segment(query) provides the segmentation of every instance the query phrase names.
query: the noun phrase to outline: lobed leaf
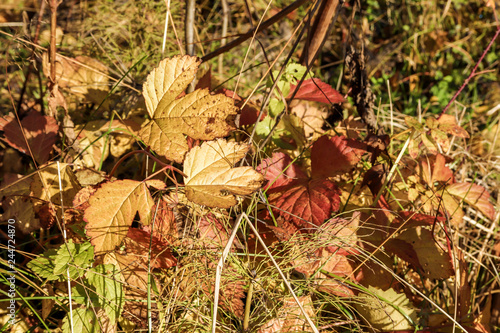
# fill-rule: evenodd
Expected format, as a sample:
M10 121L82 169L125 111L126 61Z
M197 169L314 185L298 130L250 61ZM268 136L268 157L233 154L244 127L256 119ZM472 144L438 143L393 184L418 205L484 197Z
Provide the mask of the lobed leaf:
M312 178L331 177L346 172L351 171L354 166L359 162L362 156L366 151L366 145L356 140L348 139L343 136L335 136L330 138L327 136L322 136L314 143L311 152L311 162Z
M211 207L228 208L238 203L234 195L248 195L254 192L261 187L264 177L259 173L250 167L233 167L240 159L244 157L250 146L245 144L240 144L219 139L218 141L205 142L201 146L193 148L187 155L184 164L184 173L188 176L185 178L186 190L186 195L188 199L198 204Z
M335 212L339 209L340 203L340 192L337 187L332 181L325 179L317 179L313 180L301 179L282 187L278 188L270 193L269 198L269 202L276 206L275 210L277 214L291 221L299 228L310 228L314 226L319 226Z
M52 117L42 115L38 112L31 112L21 120L21 128L15 118L10 116L4 116L0 124L0 130L4 131L6 141L9 145L25 154L30 155L30 150L37 163L43 164L48 161L51 152L56 141L59 128L56 120Z
M89 207L85 210L84 219L87 223L86 227L87 235L91 238L91 242L95 247L95 253L99 254L106 251L110 251L120 244L127 233L138 211L143 225L149 224L149 218L151 213L151 209L154 203L145 183L131 180L122 180L106 183L93 194L89 200Z
M231 130L235 129L234 118L237 109L234 105L234 100L222 94L212 95L207 89L197 90L180 98L175 99L187 86L193 79L199 64L199 59L188 56L178 57L163 60L158 67L150 73L144 86L143 90L148 112L153 119L144 126L138 135L155 151L168 159L181 163L188 149L186 135L196 140L211 140L228 135Z

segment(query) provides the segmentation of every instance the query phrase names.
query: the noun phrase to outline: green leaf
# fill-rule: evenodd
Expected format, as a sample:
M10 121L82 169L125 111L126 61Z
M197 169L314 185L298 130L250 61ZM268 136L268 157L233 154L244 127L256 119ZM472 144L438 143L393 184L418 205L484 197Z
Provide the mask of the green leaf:
M301 65L296 63L289 63L286 68L285 73L288 76L292 77L296 80L300 80L304 75L307 69L307 67ZM312 75L310 71L305 78L305 79L312 78Z
M256 134L262 139L268 136L270 132L275 123L274 119L267 115L264 119L256 124Z
M70 324L69 312L63 320L62 331L64 333L76 332L83 333L96 333L100 332L100 328L95 315L93 311L82 308L79 308L72 311L73 317L73 332L71 329Z
M120 280L121 276L117 267L111 264L97 265L93 270L89 271L87 275L87 279L90 285L94 286L95 292L98 296L97 303L95 301L96 306L103 308L112 323L116 322L120 315L122 310L124 298L123 287L119 280Z
M91 267L94 255L93 246L88 242L80 244L76 244L70 239L66 245L63 243L57 252L54 263L55 265L54 270L54 274L64 274L69 266L69 274L71 279L83 276L87 268Z
M272 117L276 117L279 114L285 109L285 105L283 101L281 100L276 99L272 98L269 103L269 112Z
M36 274L43 278L50 280L50 281L57 280L64 277L54 273L54 259L57 255L56 249L50 249L37 258L29 262L26 266L29 268Z

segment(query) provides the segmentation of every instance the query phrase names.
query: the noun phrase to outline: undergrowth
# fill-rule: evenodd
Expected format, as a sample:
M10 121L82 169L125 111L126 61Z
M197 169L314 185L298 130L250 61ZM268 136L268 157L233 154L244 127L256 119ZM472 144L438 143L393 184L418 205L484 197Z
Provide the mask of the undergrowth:
M493 1L373 1L341 3L319 54L309 65L307 37L313 34L318 3L304 2L285 16L280 11L290 3L205 1L195 4L194 57L186 53L185 2L128 1L48 2L43 6L33 0L0 4L1 90L0 96L1 237L1 331L24 332L361 332L368 331L387 332L492 332L500 330L498 196L500 176L498 54L496 39L499 27ZM273 24L243 40L242 36L269 22ZM226 45L239 37L243 42L229 49ZM58 24L50 31L50 14Z

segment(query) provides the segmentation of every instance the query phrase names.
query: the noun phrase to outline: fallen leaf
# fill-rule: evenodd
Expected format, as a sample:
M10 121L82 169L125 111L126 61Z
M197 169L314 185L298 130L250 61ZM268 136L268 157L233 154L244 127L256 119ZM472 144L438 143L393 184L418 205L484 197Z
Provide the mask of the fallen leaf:
M301 119L304 124L304 128L305 136L308 137L315 133L323 133L322 127L325 122L325 120L328 116L327 107L319 105L315 102L302 101L294 100L289 104L290 112L296 116Z
M384 246L388 252L395 254L412 265L416 270L422 273L427 277L433 279L446 279L454 274L452 259L449 253L442 251L443 245L437 245L430 230L419 227L406 230L396 237L388 240Z
M137 228L129 228L127 235L124 240L124 244L126 249L126 254L132 258L134 257L142 262L144 266L148 266L149 262L152 268L167 268L175 266L177 263L177 259L172 254L167 244L148 232Z
M348 139L342 136L335 136L330 138L327 136L322 136L313 144L311 152L311 162L312 178L330 177L347 172L352 170L355 165L359 162L362 156L366 151L366 145L356 140Z
M70 206L75 196L81 188L80 184L79 184L70 164L64 163L53 163L39 168L33 177L33 181L31 184L31 196L37 198L37 201L50 201L57 206L61 206L61 199L65 206Z
M417 316L417 309L412 305L407 297L404 293L398 293L391 288L385 291L373 286L368 286L369 293L365 293L359 296L358 301L354 303L355 308L358 310L362 317L366 319L372 326L382 331L390 331L413 330L412 322L415 323ZM413 321L411 322L407 319L409 318Z
M32 152L36 162L42 164L48 161L52 148L56 141L59 128L56 121L53 117L43 116L38 112L32 110L26 117L21 120L21 126L23 129L22 131L17 121L14 117L4 116L0 130L4 131L5 136L7 143L21 152L28 155ZM27 139L28 145L26 144Z
M284 186L295 180L300 179L307 178L307 176L292 160L289 156L280 152L278 153L274 153L271 158L264 159L256 169L258 172L262 173L268 182L264 188L266 190Z
M250 147L249 145L236 143L218 139L217 141L205 142L200 146L194 148L189 151L184 162L184 173L188 176L185 177L186 195L188 199L198 204L211 207L228 208L237 204L236 195L248 195L254 192L261 187L264 177L259 173L250 167L233 167L239 160L243 158Z
M319 226L327 219L329 219L334 212L338 211L340 204L340 192L337 187L332 181L322 178L314 180L302 179L289 183L288 185L277 188L270 193L268 199L277 208L273 210L279 215L291 221L298 227L313 230L312 227Z
M168 159L181 163L188 149L186 135L196 140L211 140L228 135L231 130L235 129L234 118L237 110L232 99L221 94L213 95L206 89L202 90L197 90L185 96L175 99L187 86L193 79L200 62L198 58L187 56L178 56L163 60L158 67L149 74L143 90L147 108L152 120L144 126L139 135L154 151Z
M489 202L490 195L486 189L482 186L469 183L455 183L446 187L446 191L450 194L456 197L460 200L462 200L474 207L483 213L488 218L491 220L495 220L495 209L493 205Z
M97 60L87 56L80 56L73 58L64 57L60 55L56 55L55 63L56 71L56 76L55 81L61 88L68 89L73 93L83 96L88 96L98 91L109 91L109 85L108 70L106 66ZM42 58L43 70L45 77L50 77L51 67L49 60L48 53L45 52ZM99 102L103 99L95 102Z
M341 103L345 101L341 94L326 83L317 78L311 78L303 81L299 89L295 95L294 99L299 99L324 103L328 104ZM291 97L297 85L292 84L290 89L290 93L287 98Z
M139 212L140 218L143 225L147 225L150 221L151 209L154 203L145 183L131 180L122 180L103 184L89 199L89 208L85 209L84 219L87 223L86 229L87 235L91 238L91 242L95 247L95 251L96 255L106 251L110 251L120 244L127 234L137 212Z

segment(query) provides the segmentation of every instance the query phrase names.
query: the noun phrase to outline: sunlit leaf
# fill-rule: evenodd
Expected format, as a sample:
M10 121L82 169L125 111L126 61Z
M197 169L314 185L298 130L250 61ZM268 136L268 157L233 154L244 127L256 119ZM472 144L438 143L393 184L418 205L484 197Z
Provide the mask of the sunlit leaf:
M358 302L355 302L355 307L366 320L374 327L382 331L388 331L413 330L413 325L408 319L409 317L415 323L417 316L417 308L413 306L407 296L403 293L398 293L390 287L386 292L376 287L368 286L369 293L362 294L359 298Z
M143 91L147 108L152 120L144 126L139 135L154 151L168 159L181 163L188 149L186 135L194 139L205 140L211 140L228 135L231 130L235 129L234 118L237 109L234 105L234 100L222 94L213 95L207 90L197 90L185 96L175 99L187 86L193 79L200 61L194 57L184 56L179 56L168 59L164 59L157 68L150 73L144 86Z
M482 186L469 183L455 183L450 185L446 188L447 192L461 200L463 200L483 213L487 217L492 220L494 220L495 214L495 209L493 205L489 202L490 195L486 189Z
M299 89L295 95L294 99L299 99L324 103L328 104L341 103L345 101L341 94L337 90L333 89L330 85L324 82L317 78L311 78L303 81ZM295 89L296 85L292 85L290 91L291 91L287 98L291 97L292 93Z
M249 195L259 188L265 178L251 167L232 167L242 158L243 158L250 147L244 144L239 144L219 139L218 141L206 142L201 145L190 150L184 162L184 171L187 176L185 179L187 198L193 202L211 207L229 208L237 203L235 195Z
M48 161L49 157L57 138L59 127L55 119L52 117L42 115L38 112L31 112L21 120L21 128L15 118L10 116L4 116L0 124L0 131L4 131L5 138L8 144L14 148L25 154L30 155L30 150L37 163L42 164Z
M106 183L100 188L90 197L89 202L90 206L85 211L84 218L87 223L86 229L88 237L91 237L91 242L95 247L96 254L112 250L121 243L123 239L127 234L130 227L137 212L139 212L142 224L148 225L152 207L154 203L145 183L131 180L122 180Z

